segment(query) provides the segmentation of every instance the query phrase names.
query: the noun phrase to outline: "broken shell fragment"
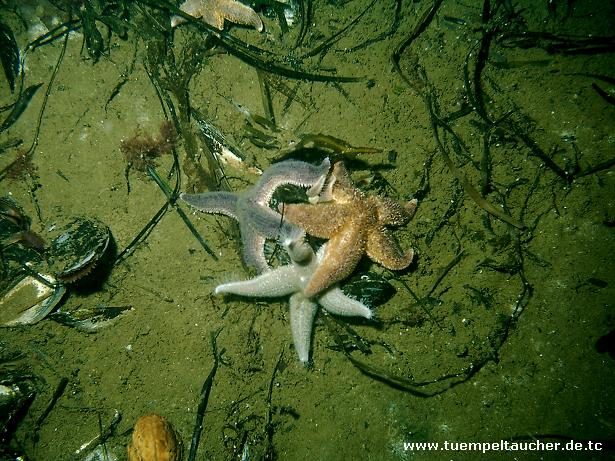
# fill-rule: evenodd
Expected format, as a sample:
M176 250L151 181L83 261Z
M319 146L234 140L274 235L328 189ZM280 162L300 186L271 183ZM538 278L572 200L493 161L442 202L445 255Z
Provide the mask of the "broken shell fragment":
M131 306L107 306L103 304L99 304L95 306L86 306L80 305L76 308L68 310L64 305L56 311L50 314L49 318L57 322L87 333L93 333L109 325L119 316L127 310L131 310Z

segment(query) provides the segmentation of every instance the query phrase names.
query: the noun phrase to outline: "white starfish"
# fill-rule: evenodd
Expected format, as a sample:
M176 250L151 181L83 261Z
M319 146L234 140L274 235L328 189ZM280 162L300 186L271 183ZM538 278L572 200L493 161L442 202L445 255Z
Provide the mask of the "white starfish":
M206 23L220 30L224 29L225 20L238 24L247 25L252 26L261 33L264 27L261 19L253 9L236 0L187 0L180 5L180 10L193 17L200 18ZM179 16L173 16L170 24L174 27L186 21L185 19Z
M314 272L321 262L325 249L326 244L320 248L317 254L304 242L300 234L294 234L297 236L288 238L283 243L291 259L291 263L268 271L254 278L244 281L232 282L219 285L214 290L215 294L226 293L254 297L276 297L290 295L290 319L293 342L300 361L305 365L309 362L311 339L315 315L319 304L326 310L332 314L345 316L358 316L370 319L373 315L372 311L362 303L345 295L339 287L335 286L328 289L313 298L308 298L303 291Z

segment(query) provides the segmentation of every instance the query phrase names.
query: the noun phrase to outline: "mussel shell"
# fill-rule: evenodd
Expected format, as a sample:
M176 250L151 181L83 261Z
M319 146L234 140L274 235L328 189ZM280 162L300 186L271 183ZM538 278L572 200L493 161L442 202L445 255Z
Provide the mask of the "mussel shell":
M73 282L88 274L108 248L111 237L111 233L108 227L97 219L81 217L77 217L58 231L59 235L53 239L48 251L51 270L61 282L68 283Z
M120 315L131 308L130 306L107 306L101 304L92 307L86 306L79 306L78 308L71 310L66 309L66 306L62 306L56 311L50 314L49 318L57 322L77 329L89 333L95 332L107 326Z
M43 257L40 252L32 248L25 247L18 244L12 244L2 248L2 262L3 266L0 275L0 294L15 284L15 279L22 277L24 273L28 272L28 268L33 271L45 272L46 264Z
M53 276L40 274L24 276L15 279L12 286L7 289L0 297L0 326L13 326L21 324L33 324L42 319L54 309L61 300L66 290Z
M367 306L372 308L385 303L395 294L396 290L385 278L378 274L371 272L366 272L357 274L349 279L342 287L343 293L361 302Z

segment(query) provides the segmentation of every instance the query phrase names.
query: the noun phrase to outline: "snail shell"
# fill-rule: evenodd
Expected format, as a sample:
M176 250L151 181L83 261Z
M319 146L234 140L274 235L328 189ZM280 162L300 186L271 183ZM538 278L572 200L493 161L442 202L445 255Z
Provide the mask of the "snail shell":
M170 423L164 417L153 414L140 417L134 426L131 443L127 448L129 461L181 461L181 445L175 432Z

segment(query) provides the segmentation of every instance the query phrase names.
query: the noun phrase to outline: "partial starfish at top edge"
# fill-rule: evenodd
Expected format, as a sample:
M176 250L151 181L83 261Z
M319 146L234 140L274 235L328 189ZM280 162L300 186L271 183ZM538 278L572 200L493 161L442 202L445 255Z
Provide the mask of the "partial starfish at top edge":
M257 31L261 32L264 28L262 20L254 10L248 6L236 0L187 0L180 6L180 10L193 17L200 18L208 24L220 30L224 29L225 20L237 24L247 25L254 27ZM172 28L186 21L181 16L173 16L171 20Z
M321 191L330 168L330 162L327 157L318 167L302 161L289 160L277 163L268 168L251 189L238 193L224 192L220 191L197 194L181 194L180 198L190 205L203 212L226 215L238 221L242 239L244 260L247 266L256 268L260 273L270 269L264 253L264 246L266 239L277 239L281 235L291 235L301 231L293 224L283 219L281 215L269 207L269 203L276 189L281 186L288 184L308 188L308 197L316 197Z
M404 253L386 226L400 226L408 222L416 210L417 200L412 200L402 206L387 198L378 196L368 196L354 186L342 162L337 162L333 167L330 181L325 187L319 203L313 204L285 204L282 211L286 219L304 229L307 233L316 237L329 239L322 263L315 271L312 278L303 291L308 298L322 292L332 285L348 277L354 270L364 253L374 261L389 269L396 270L404 269L412 262L414 254L412 248Z

